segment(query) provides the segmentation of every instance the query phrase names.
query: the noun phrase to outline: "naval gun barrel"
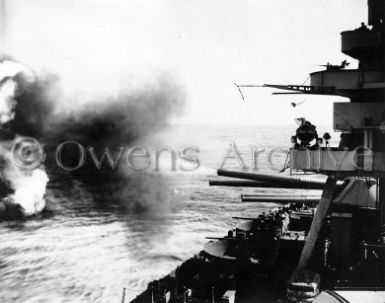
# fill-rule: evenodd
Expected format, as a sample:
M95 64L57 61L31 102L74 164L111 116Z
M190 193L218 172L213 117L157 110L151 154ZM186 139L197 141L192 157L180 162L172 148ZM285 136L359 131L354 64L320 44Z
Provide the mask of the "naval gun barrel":
M257 218L243 217L234 216L233 218L232 216L232 219L243 220L250 220L251 221L259 219Z
M232 240L230 241L234 240L238 240L237 238L233 237L205 237L205 239L210 240Z
M325 182L323 181L310 180L306 180L298 178L286 177L269 175L252 173L244 172L230 171L219 169L217 172L218 176L222 176L243 179L256 181L258 184L259 182L272 184L276 187L294 188L313 189L323 189Z
M242 202L246 202L277 203L283 204L294 203L317 203L319 202L321 197L319 196L294 196L286 195L288 196L282 195L269 196L255 195L241 195L241 200Z
M238 187L242 187L263 188L289 188L286 186L284 186L280 184L276 184L269 182L258 181L236 180L209 180L209 186L219 186ZM298 185L294 185L290 188L297 189L303 189L305 185L296 186Z

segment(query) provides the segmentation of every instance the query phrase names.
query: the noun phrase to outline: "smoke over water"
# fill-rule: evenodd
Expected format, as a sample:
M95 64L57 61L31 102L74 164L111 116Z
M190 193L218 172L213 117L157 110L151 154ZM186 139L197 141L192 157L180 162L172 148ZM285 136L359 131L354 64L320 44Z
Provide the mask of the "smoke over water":
M66 114L62 114L55 117L56 123L52 124L48 132L49 135L61 140L79 140L80 143L97 145L101 144L106 146L116 144L121 145L132 143L133 138L137 138L145 136L150 132L160 130L167 123L169 118L181 111L184 101L184 91L179 85L175 84L175 80L166 75L160 75L156 80L141 87L134 89L121 89L118 94L110 96L101 96L99 95L88 97L90 99L77 108L73 109Z
M139 144L148 137L162 131L169 119L180 112L183 108L185 97L184 89L170 75L162 74L139 88L129 89L123 88L116 94L101 96L91 96L80 106L56 117L44 136L50 138L51 151L63 142L74 141L84 146L86 157L84 165L71 173L81 179L91 191L97 190L108 194L108 204L116 200L130 210L158 213L166 210L170 202L172 190L164 177L150 171L143 171L137 172L127 168L126 153L130 148ZM75 167L79 162L79 151L76 145L64 147L62 154L62 160L66 167ZM111 157L117 164L114 169L110 163L104 155L106 148L110 151ZM95 158L99 161L103 160L101 167L97 168ZM89 150L91 146L94 150L94 160L90 155ZM47 160L52 162L57 159L52 158Z
M116 167L112 168L105 156L102 165L98 168L89 153L90 146L94 149L94 155L98 160L102 159L106 148L111 152L112 158L117 158L120 149L126 150L162 129L171 118L182 111L185 100L184 88L170 74L160 74L143 84L133 87L130 83L120 84L113 90L107 88L107 92L97 93L98 89L79 93L64 90L60 78L53 74L37 74L20 64L5 59L2 64L0 117L1 125L2 182L9 185L11 191L3 201L3 206L8 205L10 201L21 206L24 214L34 214L45 208L44 193L48 179L42 166L37 167L31 171L21 169L12 163L12 149L16 141L25 136L38 139L43 145L46 155L45 164L50 179L59 180L62 176L79 178L89 190L111 193L111 200L117 200L130 209L148 210L161 208L169 198L167 182L162 176L146 171L138 173L127 169L123 153ZM55 152L60 144L68 141L76 142L84 147L87 156L83 165L74 171L65 171L58 166ZM74 145L63 148L62 160L65 167L74 167L79 161L79 149Z
M31 149L31 145L26 141L31 142L31 138L23 137L25 134L15 132L12 126L16 118L16 109L18 105L17 96L19 87L17 79L21 77L26 82L35 82L35 77L32 72L22 65L9 60L3 60L0 64L0 172L1 193L0 208L0 218L17 217L24 215L33 215L42 211L45 206L44 196L48 179L47 175L39 159L32 168L25 165L30 160L35 160L36 156L42 156L42 153L38 155L36 149ZM15 160L28 161L26 162L19 162ZM18 159L14 156L21 156Z

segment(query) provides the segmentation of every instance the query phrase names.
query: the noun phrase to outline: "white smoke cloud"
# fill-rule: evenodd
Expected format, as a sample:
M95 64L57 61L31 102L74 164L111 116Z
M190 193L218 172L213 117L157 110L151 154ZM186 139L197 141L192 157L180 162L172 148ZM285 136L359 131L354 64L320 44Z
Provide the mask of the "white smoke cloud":
M17 85L14 79L13 79L17 74L22 73L27 79L32 80L33 78L33 73L28 68L21 64L9 60L5 60L0 63L0 127L6 123L14 119L15 115L14 111L17 103L15 99L14 99L16 92Z
M32 215L41 212L44 208L46 204L44 198L46 186L49 180L46 173L41 169L36 169L31 172L31 175L22 174L13 182L15 186L15 193L9 197L15 202L19 204L23 208L25 215Z
M0 178L3 184L9 187L12 192L6 196L0 198L7 202L7 205L12 204L20 206L25 216L32 215L41 212L45 206L45 202L44 198L48 177L41 164L32 170L24 168L16 163L14 158L13 147L16 143L23 139L23 137L16 137L13 141L0 141L0 158L1 162L0 173ZM21 73L25 76L33 80L33 73L24 66L14 62L7 60L0 63L0 130L9 122L15 118L15 110L17 103L15 97L17 93L17 84L13 77Z
M16 102L13 97L15 93L16 88L16 84L13 79L9 78L5 78L0 88L0 125L2 125L14 119L15 114L14 111L16 104Z

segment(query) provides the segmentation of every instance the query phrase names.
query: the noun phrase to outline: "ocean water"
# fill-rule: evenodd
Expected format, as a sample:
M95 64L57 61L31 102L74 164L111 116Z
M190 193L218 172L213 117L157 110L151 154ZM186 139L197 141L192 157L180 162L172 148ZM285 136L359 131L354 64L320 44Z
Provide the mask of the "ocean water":
M286 156L283 152L274 152L270 158L274 168L270 167L268 159L269 151L276 147L290 147L290 137L295 131L296 125L286 127L238 126L173 126L149 136L137 143L147 148L152 156L156 148L167 147L177 152L188 146L199 149L200 168L192 172L185 172L178 168L174 171L170 171L171 160L167 155L161 158L160 170L156 173L153 162L146 171L129 173L120 183L120 188L124 188L124 194L114 192L111 187L95 186L49 171L50 179L46 195L48 211L39 216L25 220L0 222L0 302L121 302L123 289L126 288L126 303L146 288L147 283L168 273L184 261L200 251L208 236L222 236L237 223L231 216L245 216L252 217L277 206L273 204L240 203L240 193L253 193L256 189L223 188L209 187L208 180L214 177L232 141L236 144L246 165L252 167L252 148L265 149L257 158L257 172L278 174L277 170L283 166ZM234 160L227 160L224 168L240 170L239 164Z

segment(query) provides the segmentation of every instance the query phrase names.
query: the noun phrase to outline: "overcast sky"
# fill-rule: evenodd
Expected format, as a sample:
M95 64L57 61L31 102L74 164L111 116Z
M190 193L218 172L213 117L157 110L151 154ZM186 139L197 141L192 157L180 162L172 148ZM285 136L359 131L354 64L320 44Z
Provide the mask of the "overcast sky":
M316 65L331 62L338 64L346 58L340 51L340 31L358 28L361 22L367 20L367 0L126 0L12 0L7 3L6 49L8 53L37 69L45 69L59 74L66 89L81 92L102 90L113 91L128 81L145 82L159 72L172 73L186 88L187 102L184 114L173 121L179 123L264 124L291 124L296 116L304 116L317 124L332 124L332 101L342 100L336 97L288 96L271 96L272 89L244 89L245 103L233 83L256 84L270 83L287 84L302 84L310 72L322 69ZM303 100L307 101L294 110L289 103ZM353 68L357 63L350 59Z

